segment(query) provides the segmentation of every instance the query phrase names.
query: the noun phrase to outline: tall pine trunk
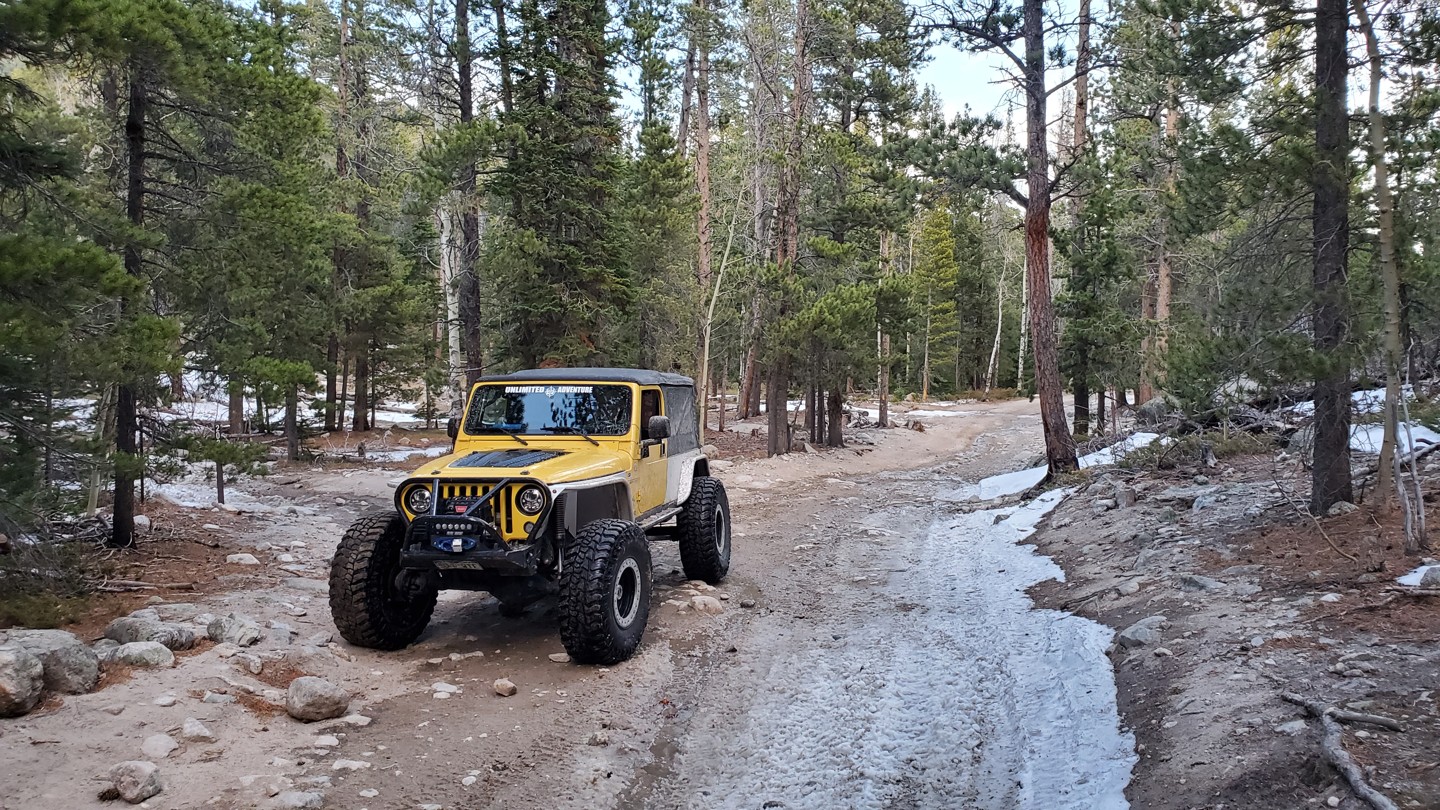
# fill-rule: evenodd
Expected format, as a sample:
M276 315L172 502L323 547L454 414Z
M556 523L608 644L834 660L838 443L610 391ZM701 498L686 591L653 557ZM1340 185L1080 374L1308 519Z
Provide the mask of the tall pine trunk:
M287 456L290 461L296 461L300 460L301 441L299 421L298 387L294 385L287 386L285 397L284 430L287 447Z
M368 346L362 344L356 354L355 360L353 420L352 429L358 432L367 431L371 429L370 419L369 376L370 367Z
M113 529L109 544L116 547L130 547L134 545L135 490L136 472L140 465L137 443L138 422L137 405L137 382L128 373L118 386L116 405L116 439L115 486L113 498ZM127 222L135 232L142 229L145 221L146 137L146 122L148 102L143 69L137 57L130 62L128 80L128 106L124 127L127 166L126 203ZM127 274L136 279L143 278L143 259L140 246L132 236L125 244L122 263ZM123 296L120 300L120 316L124 320L131 315L133 302Z
M1049 469L1052 474L1078 469L1075 442L1066 422L1063 398L1063 386L1059 370L1054 312L1050 281L1049 242L1051 196L1046 120L1044 13L1042 0L1023 0L1027 118L1028 197L1025 214L1026 270L1029 281L1029 317L1037 393L1039 399Z
M706 420L707 402L705 396L709 386L709 352L710 326L713 315L713 299L706 301L712 282L712 228L710 158L709 74L710 70L708 35L709 28L705 0L696 0L695 7L699 24L703 26L698 36L700 42L691 44L697 52L696 91L696 160L695 167L698 198L697 219L697 287L700 292L698 300L701 329L697 333L697 349L698 389L701 395L699 435L703 445L707 426ZM682 141L688 133L682 131Z
M461 335L466 364L466 390L484 374L484 349L481 330L480 287L477 266L480 248L481 232L476 193L477 166L472 159L462 167L459 188L461 208L461 260L458 277L458 299ZM474 122L473 81L473 55L469 27L469 0L455 0L456 48L457 52L459 121L464 129Z
M1089 36L1090 26L1091 0L1081 0L1079 8L1079 21L1075 70L1075 100L1072 130L1073 138L1071 160L1076 163L1082 159L1088 140L1088 74L1091 57ZM1076 435L1089 434L1090 412L1090 373L1089 342L1081 337L1075 344L1075 367L1073 371L1073 430ZM1083 220L1086 189L1082 185L1077 187L1072 209L1072 224L1078 254L1083 254L1084 248ZM1093 272L1085 273L1083 282L1092 288L1086 293L1093 293L1098 281Z
M1347 105L1348 52L1347 48L1348 0L1317 0L1315 41L1316 133L1316 156L1313 179L1314 198L1312 217L1314 252L1313 277L1313 340L1317 366L1316 376L1311 508L1313 514L1323 514L1336 502L1353 500L1349 444L1351 416L1349 357L1345 348L1350 318L1347 288L1349 148Z

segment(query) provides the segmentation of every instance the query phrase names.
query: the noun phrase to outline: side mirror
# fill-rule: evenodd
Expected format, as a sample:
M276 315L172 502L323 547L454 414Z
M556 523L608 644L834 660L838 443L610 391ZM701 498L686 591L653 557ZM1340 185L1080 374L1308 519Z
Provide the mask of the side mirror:
M453 441L457 439L459 431L459 420L454 417L450 417L447 421L446 431L449 438Z
M668 416L660 415L650 417L648 424L648 435L651 440L659 440L669 438L671 431L671 424Z

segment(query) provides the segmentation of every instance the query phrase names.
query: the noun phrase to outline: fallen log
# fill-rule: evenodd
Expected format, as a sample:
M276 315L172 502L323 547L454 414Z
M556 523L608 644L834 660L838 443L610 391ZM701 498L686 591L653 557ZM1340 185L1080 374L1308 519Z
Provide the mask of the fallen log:
M1397 804L1368 784L1363 771L1345 749L1343 745L1343 734L1337 714L1343 714L1353 717L1361 716L1396 723L1388 718L1342 711L1332 707L1327 707L1294 693L1281 693L1282 699L1299 706L1320 719L1324 733L1321 743L1322 759L1344 777L1355 795L1377 810L1398 810Z

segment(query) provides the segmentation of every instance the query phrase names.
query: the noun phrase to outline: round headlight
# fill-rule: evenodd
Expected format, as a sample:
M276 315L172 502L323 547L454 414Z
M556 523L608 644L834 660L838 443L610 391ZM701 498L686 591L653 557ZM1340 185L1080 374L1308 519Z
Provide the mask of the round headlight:
M519 492L516 498L516 504L520 511L528 515L537 515L542 511L545 505L545 496L540 487L532 485L524 488Z
M417 515L429 513L432 500L429 486L417 485L409 489L404 496L404 504L410 512Z

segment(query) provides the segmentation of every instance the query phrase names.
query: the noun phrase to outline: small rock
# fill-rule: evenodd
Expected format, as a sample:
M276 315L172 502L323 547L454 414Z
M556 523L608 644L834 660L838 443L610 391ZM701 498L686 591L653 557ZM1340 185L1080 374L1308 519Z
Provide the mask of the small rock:
M1196 591L1209 591L1222 590L1227 587L1225 583L1206 576L1186 573L1178 576L1177 581L1182 589Z
M1340 594L1336 593L1328 593L1323 595L1319 599L1319 601L1327 603L1335 603L1341 601L1342 598Z
M359 791L358 794L361 798L373 798L378 797L379 791L372 788L368 788Z
M337 736L331 735L318 735L314 740L312 744L316 747L324 748L337 747L341 744Z
M151 761L126 761L113 766L109 775L113 786L121 798L132 804L138 804L160 793L163 788L158 775L158 767Z
M174 665L175 661L174 653L163 644L153 641L138 641L121 645L105 652L103 659L106 663L117 663L135 667L169 667Z
M1192 480L1194 484L1204 486L1210 483L1209 477L1202 475L1195 475Z
M478 781L476 777L472 775L468 775L461 780L462 785L467 787L472 786Z
M1160 657L1173 657L1174 653L1170 649L1163 647L1159 647L1154 650L1154 655Z
M126 707L122 704L111 704L113 705L103 706L101 710L109 714L116 716L122 714Z
M335 718L345 715L351 698L350 694L340 687L324 679L312 676L302 676L292 681L289 686L286 698L286 710L292 717L307 722L311 722Z
M184 721L180 734L182 739L188 742L213 743L217 741L216 737L200 720L193 718L188 718Z
M1115 495L1115 499L1119 507L1124 508L1130 508L1135 506L1138 500L1138 493L1136 489L1132 487L1123 485L1117 485L1114 491Z
M1131 649L1159 642L1162 637L1161 629L1168 619L1162 615L1156 615L1141 620L1122 630L1117 636L1117 642L1122 648Z
M363 727L367 726L372 722L372 718L359 714L351 714L340 718L340 722L357 727Z
M1306 722L1302 719L1296 719L1281 724L1274 727L1276 733L1284 734L1294 736L1304 732L1307 727Z
M559 653L553 653L548 656L549 660L556 663L569 663L571 659L568 653L561 652Z
M739 603L742 609L750 609L756 607L756 601L752 599L741 599Z
M1358 510L1356 505L1347 501L1339 501L1331 505L1327 512L1327 516L1332 517L1336 517L1349 514Z
M1094 511L1099 512L1109 511L1118 507L1118 500L1107 498L1095 499L1093 503Z
M180 744L167 734L155 734L146 737L141 746L142 753L150 760L157 760L167 758Z
M431 688L434 692L450 694L460 692L460 687L444 682L435 682Z
M242 647L254 645L259 642L263 635L261 627L254 621L240 614L231 613L226 616L216 618L207 626L207 634L210 639L218 643L228 643Z
M1330 796L1326 801L1327 806L1333 808L1340 807L1341 801L1337 796Z
M229 554L226 558L226 562L230 564L247 565L259 565L260 561L253 555L248 553Z
M371 767L371 763L367 761L344 759L338 759L332 763L332 770L342 770L355 771L368 769Z
M496 694L503 697L513 696L518 693L518 688L512 681L507 678L500 678L493 682L493 689Z
M135 515L132 520L134 528L138 533L147 533L152 527L152 521L148 516L142 515Z
M234 696L226 693L222 693L211 691L206 691L202 698L202 703L213 704L226 704L235 703L238 699Z
M166 694L156 697L152 702L154 705L162 707L171 707L175 705L177 701L176 697L172 695Z
M320 631L308 637L304 640L304 644L308 646L319 647L324 647L330 644L333 640L333 633L326 631Z
M594 746L605 746L609 744L609 738L607 733L602 730L597 730L587 737L587 745Z
M314 810L322 807L324 802L323 794L316 792L284 791L274 796L274 807L286 810Z
M1440 588L1440 566L1432 566L1427 568L1422 575L1419 583L1419 587L1424 588Z
M1115 588L1120 595L1132 595L1139 592L1141 585L1139 579L1130 579L1123 582Z
M705 595L698 595L691 597L690 602L691 607L697 611L711 615L721 615L725 610L723 603L714 597Z

